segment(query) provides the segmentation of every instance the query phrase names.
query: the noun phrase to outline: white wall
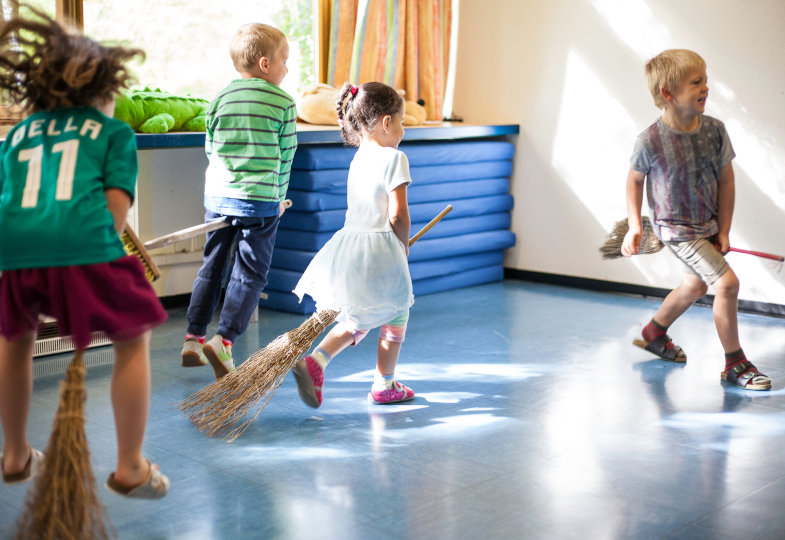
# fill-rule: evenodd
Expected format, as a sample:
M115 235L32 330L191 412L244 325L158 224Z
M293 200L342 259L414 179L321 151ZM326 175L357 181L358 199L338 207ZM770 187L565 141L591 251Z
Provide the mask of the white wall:
M204 191L204 174L207 164L203 146L139 151L139 176L135 203L131 210L130 221L140 239L145 242L185 228L204 223L203 195ZM158 295L163 297L190 293L198 270L202 262L202 251L205 235L200 236L150 251L161 272L161 277L152 284Z
M668 288L679 282L681 269L669 253L603 262L596 251L613 222L626 216L624 193L628 161L636 135L659 117L647 89L643 71L644 62L665 48L691 48L703 56L708 65L710 94L706 113L724 120L738 157L734 161L737 195L731 238L732 246L785 254L785 1L774 0L461 0L454 102L454 112L468 122L518 123L521 127L512 182L516 203L512 224L518 240L504 264L511 268ZM785 284L780 265L745 255L729 254L729 262L742 280L741 299L785 304Z

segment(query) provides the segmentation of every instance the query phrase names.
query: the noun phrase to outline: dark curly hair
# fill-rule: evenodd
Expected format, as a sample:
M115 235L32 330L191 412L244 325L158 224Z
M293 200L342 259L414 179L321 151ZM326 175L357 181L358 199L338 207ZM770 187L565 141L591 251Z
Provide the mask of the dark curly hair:
M145 55L141 49L118 46L102 45L78 32L68 30L42 12L30 6L21 6L26 10L25 17L17 16L0 24L0 95L7 102L19 105L28 113L65 107L92 105L109 100L119 89L127 87L133 77L124 64L135 57L143 59Z
M346 81L337 93L337 100L336 107L342 135L347 145L359 146L362 132L372 130L380 119L387 115L393 116L403 110L404 100L398 92L388 85L378 82L367 82L357 87Z

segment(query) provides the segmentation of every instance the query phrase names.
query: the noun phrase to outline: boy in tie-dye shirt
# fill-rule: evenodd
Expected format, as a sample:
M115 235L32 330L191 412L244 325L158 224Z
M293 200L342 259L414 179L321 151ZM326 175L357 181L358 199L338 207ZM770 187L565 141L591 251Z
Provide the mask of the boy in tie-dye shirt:
M642 231L641 211L644 183L653 227L656 234L684 265L684 274L680 285L669 293L652 319L642 330L642 337L632 342L670 362L686 362L686 353L667 335L667 330L690 305L705 295L710 284L715 292L713 311L716 328L725 353L725 363L721 379L747 390L769 390L772 382L746 358L739 342L737 316L739 280L724 258L729 248L729 234L734 205L735 189L732 161L735 155L723 122L703 114L708 92L705 61L697 54L687 50L666 50L650 60L645 68L648 84L656 106L664 110L662 117L640 134L636 142L627 181L628 230L621 251L627 257L639 253Z

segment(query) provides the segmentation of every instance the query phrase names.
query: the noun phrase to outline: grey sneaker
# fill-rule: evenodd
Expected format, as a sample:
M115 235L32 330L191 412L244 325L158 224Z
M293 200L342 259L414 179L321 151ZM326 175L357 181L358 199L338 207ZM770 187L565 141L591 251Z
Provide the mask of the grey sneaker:
M213 338L205 343L203 347L204 354L212 366L215 372L216 379L219 379L234 369L234 365L232 355L232 345L223 345L223 337L217 333Z
M197 367L206 365L208 361L203 352L202 345L195 339L190 338L185 340L181 353L182 363L182 367Z

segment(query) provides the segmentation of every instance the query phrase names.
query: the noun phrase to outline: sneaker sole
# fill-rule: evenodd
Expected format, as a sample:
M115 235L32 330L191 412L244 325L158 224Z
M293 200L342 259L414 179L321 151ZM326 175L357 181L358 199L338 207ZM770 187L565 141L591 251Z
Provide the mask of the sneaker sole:
M300 373L296 364L292 371L296 381L299 395L304 403L313 408L318 408L320 404L317 399L315 393L315 388L312 380L310 376L307 372L304 374Z
M205 356L211 365L214 370L216 379L219 379L226 375L229 371L222 363L213 349L208 343L203 346L203 352Z
M200 367L206 365L208 362L200 357L197 353L191 352L187 352L182 354L182 367Z

